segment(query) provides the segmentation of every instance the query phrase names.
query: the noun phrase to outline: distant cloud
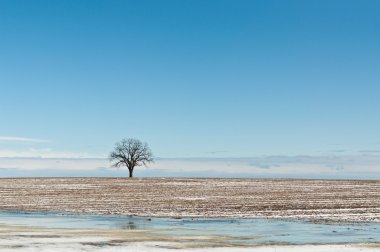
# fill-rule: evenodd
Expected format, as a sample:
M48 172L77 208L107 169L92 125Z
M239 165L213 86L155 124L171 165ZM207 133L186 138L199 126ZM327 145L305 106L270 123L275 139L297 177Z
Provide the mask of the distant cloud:
M66 171L68 172L73 171L89 171L110 166L107 159L87 158L26 158L0 158L0 169L13 169L30 172L34 171L43 170L57 171L61 172Z
M347 151L343 149L338 149L336 150L331 150L328 152L337 153L342 153Z
M327 165L327 167L329 167L334 170L339 171L340 171L344 170L344 166L342 165L338 165L340 164L336 165Z
M263 169L269 169L273 167L273 165L266 164L254 163L249 164L254 167L260 168Z
M312 156L300 155L298 156L271 156L238 158L185 158L161 159L153 165L151 170L158 169L172 172L180 169L187 172L198 173L200 174L205 171L218 173L224 173L232 177L238 177L244 175L271 177L293 177L316 178L363 178L380 179L380 155L362 156L364 155L334 155Z
M360 150L362 151L358 151L361 153L380 153L380 150Z
M188 176L195 177L257 177L280 178L321 178L354 179L380 179L380 155L339 155L337 156L331 155L329 156L272 156L237 158L157 158L156 162L147 167L140 167L136 168L136 176L154 176L159 177L172 176L184 177ZM110 168L110 163L105 157L101 158L86 158L86 154L75 153L59 153L46 151L45 157L0 157L0 176L40 176L41 174L45 176L77 176L81 175L86 176L124 176L126 173L126 169L120 168L120 170ZM76 155L77 158L69 157ZM44 171L51 171L45 174ZM60 157L51 157L60 155Z
M0 142L10 142L27 143L48 143L51 141L43 139L27 138L23 137L5 136L0 136Z
M47 143L47 144L52 142L50 140L33 138L22 137L8 136L0 136L0 142L1 146L0 151L0 158L55 158L59 158L64 159L71 158L75 159L80 158L104 158L104 156L95 155L90 153L84 152L74 152L60 151L54 150L46 145L36 145L36 144ZM42 146L47 146L43 148L41 148ZM17 146L17 148L14 147Z
M219 151L214 151L206 152L206 154L217 154L228 153L228 151L218 150Z
M44 148L40 149L30 148L31 149L23 150L1 150L0 148L0 158L65 158L63 159L72 158L99 158L99 156L88 153L82 152L69 152L55 151L49 148Z

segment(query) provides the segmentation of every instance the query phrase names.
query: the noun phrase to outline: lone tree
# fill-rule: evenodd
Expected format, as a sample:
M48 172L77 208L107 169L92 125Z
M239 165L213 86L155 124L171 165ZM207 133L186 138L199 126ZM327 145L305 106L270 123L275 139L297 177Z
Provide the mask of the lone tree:
M128 138L130 139L123 139L119 142L116 143L114 151L110 152L109 158L110 162L114 162L111 167L116 167L127 166L129 173L129 177L133 177L133 171L136 166L142 166L142 165L146 166L148 163L153 162L153 155L147 143L142 143L140 140Z

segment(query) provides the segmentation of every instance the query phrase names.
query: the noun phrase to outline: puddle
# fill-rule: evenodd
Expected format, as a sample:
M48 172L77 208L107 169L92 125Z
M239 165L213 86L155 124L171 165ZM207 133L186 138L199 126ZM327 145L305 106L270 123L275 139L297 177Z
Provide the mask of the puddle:
M128 217L122 216L66 216L56 213L45 214L41 213L24 213L2 212L0 215L0 224L16 226L23 226L38 227L52 229L66 229L73 230L77 229L106 230L142 230L152 232L158 234L164 234L202 236L219 236L230 237L230 242L253 243L296 244L326 244L349 243L380 243L380 223L362 223L354 224L350 223L338 224L328 224L314 223L303 221L293 221L258 219L182 219L158 218Z

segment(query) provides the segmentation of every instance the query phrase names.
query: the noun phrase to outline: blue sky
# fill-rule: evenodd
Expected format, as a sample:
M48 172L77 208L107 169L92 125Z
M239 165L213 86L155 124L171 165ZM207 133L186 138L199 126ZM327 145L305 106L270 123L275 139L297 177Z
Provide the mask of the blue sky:
M284 156L373 155L380 151L380 98L380 14L380 1L189 1L50 1L2 0L0 4L0 106L1 110L0 137L0 157L106 157L116 141L124 137L135 137L149 143L157 157L168 158L193 157L244 157L280 155Z

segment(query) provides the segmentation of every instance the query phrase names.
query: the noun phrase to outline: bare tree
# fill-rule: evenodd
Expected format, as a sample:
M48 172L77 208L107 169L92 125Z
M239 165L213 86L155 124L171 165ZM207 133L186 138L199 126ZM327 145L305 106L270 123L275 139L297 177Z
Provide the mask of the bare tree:
M145 167L148 163L153 162L153 155L147 143L143 143L139 140L135 139L129 139L123 139L119 142L116 143L114 151L110 152L109 158L110 162L114 162L111 167L116 167L127 166L129 173L129 177L133 177L133 171L135 166L139 166L144 165Z

